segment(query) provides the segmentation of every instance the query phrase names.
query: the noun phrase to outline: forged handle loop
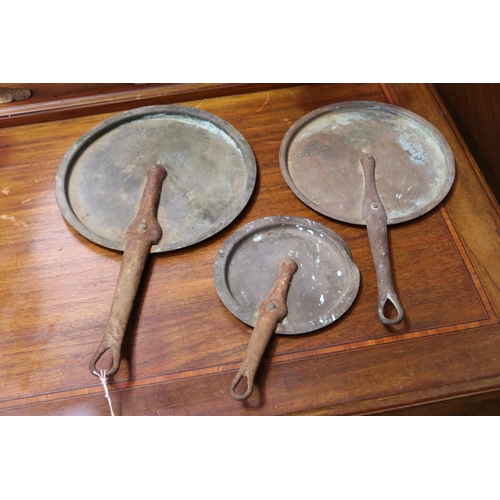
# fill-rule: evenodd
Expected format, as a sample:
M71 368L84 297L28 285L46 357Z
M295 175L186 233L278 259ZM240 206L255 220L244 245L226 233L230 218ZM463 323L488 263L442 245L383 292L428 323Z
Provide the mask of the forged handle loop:
M97 363L102 356L109 350L111 350L112 358L112 365L110 369L106 369L106 373L107 377L111 377L118 371L120 364L120 360L121 342L113 346L108 346L104 345L104 338L103 341L92 357L89 363L89 369L91 373L97 376L99 371L96 366Z
M394 325L399 323L403 320L404 314L404 310L396 295L395 297L389 292L385 292L385 297L383 293L381 298L379 293L378 317L384 324L389 325ZM386 305L388 301L393 305L396 310L397 314L395 318L391 319L385 316L384 310Z
M242 366L236 376L233 380L231 384L229 392L231 397L236 400L241 401L245 400L249 398L253 391L254 383L254 377L255 373L249 374ZM236 388L240 383L245 378L247 386L245 392L241 394L236 393Z

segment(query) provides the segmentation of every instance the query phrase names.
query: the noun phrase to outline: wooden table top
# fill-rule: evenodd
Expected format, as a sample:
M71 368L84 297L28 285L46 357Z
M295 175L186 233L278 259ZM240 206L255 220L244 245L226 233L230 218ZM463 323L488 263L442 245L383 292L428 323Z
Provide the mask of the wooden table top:
M85 113L85 98L75 106L59 104L29 110L11 123L0 105L0 378L0 415L109 415L109 409L101 384L88 370L88 363L101 339L111 305L122 253L99 247L78 234L62 217L55 198L54 181L61 158L79 136L118 111L150 104L177 103L212 112L238 129L251 145L257 161L258 179L252 198L239 217L221 232L189 248L150 256L123 346L121 369L107 382L116 415L200 415L365 414L400 411L420 405L491 394L500 391L500 240L499 207L432 85L318 84L281 86L207 86L205 98L203 85L189 87L193 93L179 91L180 86L154 86L141 101L141 89L134 89L126 99L94 99ZM290 191L280 171L278 156L280 144L289 127L304 114L327 104L352 100L390 102L419 114L438 128L450 145L456 161L456 178L450 193L438 207L418 219L389 227L389 238L395 286L406 312L402 324L387 328L376 317L377 287L366 228L334 221L308 208ZM348 244L361 274L361 285L355 303L341 319L316 332L294 336L273 335L258 373L255 391L245 403L232 400L228 388L240 365L252 330L231 314L218 298L213 279L214 262L221 245L237 229L251 221L273 215L292 215L316 220L337 232Z

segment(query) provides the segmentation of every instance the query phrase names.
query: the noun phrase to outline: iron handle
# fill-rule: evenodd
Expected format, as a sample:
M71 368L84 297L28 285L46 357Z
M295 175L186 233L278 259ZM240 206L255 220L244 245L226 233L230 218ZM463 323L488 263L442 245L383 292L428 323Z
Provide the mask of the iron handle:
M97 374L96 364L106 351L110 350L112 357L112 366L106 373L107 378L113 375L119 370L121 347L130 315L151 246L159 241L162 235L162 230L157 220L156 215L163 181L166 175L166 170L160 165L155 165L147 170L147 179L137 214L133 221L128 227L126 233L124 252L114 296L105 331L100 345L89 363L89 369L92 374Z
M387 213L376 188L375 173L375 158L369 154L363 154L360 159L365 181L365 187L362 214L365 221L376 273L378 290L378 317L385 325L392 325L400 323L404 316L404 311L394 288L389 253L387 229ZM393 305L397 312L397 316L392 319L385 316L384 311L387 301Z
M298 267L295 261L291 259L286 259L280 263L278 276L271 291L265 300L260 304L257 319L247 349L242 365L230 387L230 394L233 399L241 401L248 399L253 391L255 375L263 355L271 337L277 326L287 315L286 299L292 278ZM236 393L236 388L245 377L247 385L245 392L241 394Z

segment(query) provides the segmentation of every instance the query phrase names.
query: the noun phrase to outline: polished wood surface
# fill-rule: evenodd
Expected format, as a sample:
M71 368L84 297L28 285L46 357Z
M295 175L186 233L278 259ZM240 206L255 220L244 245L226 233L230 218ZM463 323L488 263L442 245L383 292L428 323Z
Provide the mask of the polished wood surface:
M258 163L258 182L249 204L230 226L204 242L182 250L150 256L125 340L121 368L109 383L111 398L117 415L262 415L285 414L365 414L395 411L462 398L483 396L500 391L500 350L498 313L500 309L499 207L432 85L324 84L272 88L181 102L216 114L236 127L250 143ZM88 362L103 335L122 255L87 241L64 222L55 199L54 178L63 155L78 137L114 113L106 113L0 128L0 250L2 256L0 282L0 376L2 381L0 415L106 415L110 412L99 380L88 372ZM436 209L418 219L389 227L389 237L395 285L406 314L403 324L393 327L382 326L376 316L377 288L366 228L333 221L308 208L294 196L281 175L278 159L279 145L289 127L306 113L327 104L349 100L368 100L394 103L422 115L441 131L452 148L457 164L456 181L449 195ZM333 229L348 243L363 280L353 307L339 320L317 332L293 337L274 335L267 350L251 398L243 403L233 400L227 392L241 362L252 331L231 314L219 300L212 277L216 254L227 237L247 222L270 215L294 215L313 219ZM129 110L138 105L131 100Z

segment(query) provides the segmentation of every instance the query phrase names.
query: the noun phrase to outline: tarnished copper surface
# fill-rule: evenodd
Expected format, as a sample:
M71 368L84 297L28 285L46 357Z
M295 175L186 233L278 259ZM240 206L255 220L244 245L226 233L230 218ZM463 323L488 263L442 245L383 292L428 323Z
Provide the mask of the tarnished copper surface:
M356 297L360 281L358 268L352 260L350 250L342 238L331 229L313 220L290 216L273 216L250 222L233 233L222 246L216 258L214 269L214 278L217 291L223 303L240 320L253 327L257 318L259 306L271 291L276 278L276 270L283 259L290 258L297 263L298 269L293 278L293 286L288 293L288 315L276 328L276 333L290 335L304 333L319 329L333 322L346 312Z
M377 162L376 178L377 190L387 212L388 224L398 223L418 217L433 208L446 196L454 180L455 164L451 149L442 135L434 126L414 113L393 105L367 101L354 101L330 105L316 110L304 116L291 127L283 139L280 151L280 166L285 179L292 190L303 202L319 212L338 220L356 224L365 224L362 214L364 194L364 179L359 160L362 153L374 155Z
M230 387L230 395L234 399L242 401L247 399L253 393L254 378L263 355L271 337L280 321L286 317L287 313L286 299L293 275L297 270L297 263L291 259L286 259L279 265L279 273L271 291L267 297L259 306L258 315L253 332L250 339L242 365ZM237 388L244 378L246 381L246 388L243 393L238 393Z
M250 395L256 369L272 333L293 335L317 330L335 321L349 309L357 294L360 282L359 270L352 260L350 251L343 239L329 228L312 220L290 216L274 216L250 222L231 235L222 246L215 261L214 278L217 291L223 303L240 320L259 330L263 322L265 331L252 335L246 360L231 387L231 395L237 399L245 399ZM276 296L276 274L281 264L290 273L296 265L291 285L286 296L287 315L282 317L283 309L269 315L262 315ZM235 388L246 375L248 389L242 394L235 392ZM292 275L284 274L278 281L284 289Z
M112 367L106 370L106 376L112 376L119 370L121 347L130 315L146 261L152 245L158 242L162 235L162 229L156 218L157 209L161 193L163 180L167 174L164 168L160 165L156 165L147 170L147 180L137 215L127 229L125 248L110 313L104 335L100 345L90 361L89 368L91 373L96 374L97 369L96 364L106 351L111 350L112 358Z
M318 109L304 116L291 127L283 139L280 150L280 165L284 178L295 195L313 209L334 219L350 223L367 225L372 252L375 260L379 289L378 313L380 320L387 324L395 324L403 319L403 310L392 285L386 225L403 222L417 217L432 209L446 196L454 180L455 164L451 149L442 135L433 125L414 113L393 105L367 101L355 101L334 104ZM360 161L364 154L376 159L376 167L373 172L363 171ZM384 305L390 301L396 309L397 317L388 318L384 312ZM379 206L378 210L370 208L374 202Z
M105 247L124 251L126 229L136 213L138 200L144 187L145 171L152 164L160 163L167 171L169 180L160 200L157 217L164 232L160 241L152 247L151 252L162 252L186 247L208 238L228 225L241 211L250 199L256 180L256 162L250 146L240 133L228 123L213 114L187 106L161 105L139 108L118 114L104 121L77 140L63 158L56 179L56 194L61 211L68 222L81 234L90 240Z

